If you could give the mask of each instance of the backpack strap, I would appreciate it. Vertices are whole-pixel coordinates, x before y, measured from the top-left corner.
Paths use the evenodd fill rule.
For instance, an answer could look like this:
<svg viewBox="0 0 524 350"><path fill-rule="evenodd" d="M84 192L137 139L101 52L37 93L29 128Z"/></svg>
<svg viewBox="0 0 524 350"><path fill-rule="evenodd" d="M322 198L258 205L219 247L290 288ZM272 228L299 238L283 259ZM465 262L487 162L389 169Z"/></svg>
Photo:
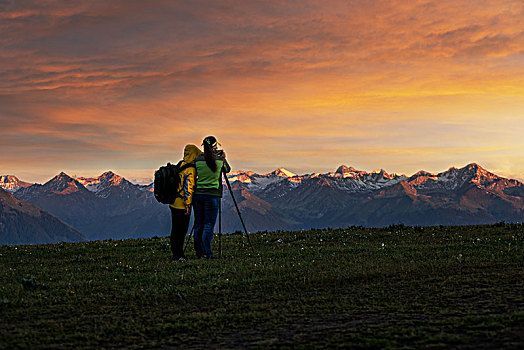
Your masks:
<svg viewBox="0 0 524 350"><path fill-rule="evenodd" d="M191 167L195 168L195 164L193 163L187 163L182 166L180 166L180 165L182 161L181 160L178 166L179 166L179 171L182 171L187 168Z"/></svg>

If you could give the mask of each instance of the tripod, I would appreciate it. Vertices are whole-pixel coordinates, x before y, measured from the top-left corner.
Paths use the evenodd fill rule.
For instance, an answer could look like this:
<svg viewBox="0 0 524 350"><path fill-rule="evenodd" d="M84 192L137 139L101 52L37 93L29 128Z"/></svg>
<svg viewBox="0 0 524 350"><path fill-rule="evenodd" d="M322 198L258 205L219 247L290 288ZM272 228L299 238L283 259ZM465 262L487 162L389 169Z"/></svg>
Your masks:
<svg viewBox="0 0 524 350"><path fill-rule="evenodd" d="M255 253L254 248L251 242L248 231L247 230L243 219L241 214L237 203L235 198L228 178L226 174L222 171L225 180L230 194L236 207L237 213L241 222L242 226L244 230L244 233L251 248L253 253ZM220 230L221 232L221 227Z"/></svg>
<svg viewBox="0 0 524 350"><path fill-rule="evenodd" d="M233 201L236 208L237 213L242 225L245 235L253 253L255 253L254 248L252 244L242 216L239 209L238 205L232 190L231 185L227 176L223 169L221 171L221 177L223 174L228 189ZM219 240L219 259L222 255L222 221L222 210L221 199L219 202L219 234L218 232ZM188 237L184 248L184 252L185 252L191 236L194 232L195 227L193 223L193 226Z"/></svg>

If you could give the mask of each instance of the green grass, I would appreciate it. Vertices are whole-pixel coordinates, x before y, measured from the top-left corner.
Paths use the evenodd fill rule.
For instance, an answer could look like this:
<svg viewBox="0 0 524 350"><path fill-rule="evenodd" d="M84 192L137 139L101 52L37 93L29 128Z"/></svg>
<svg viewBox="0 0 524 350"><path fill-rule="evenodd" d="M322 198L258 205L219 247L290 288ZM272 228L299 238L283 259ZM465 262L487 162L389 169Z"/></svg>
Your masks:
<svg viewBox="0 0 524 350"><path fill-rule="evenodd" d="M407 227L397 225L382 229L351 228L250 234L256 253L254 255L242 235L223 236L223 260L197 260L190 251L186 263L171 262L168 238L161 238L48 245L0 247L0 348L143 348L166 347L201 348L205 346L231 348L419 348L521 348L524 344L524 225L502 223L497 225L456 227Z"/></svg>

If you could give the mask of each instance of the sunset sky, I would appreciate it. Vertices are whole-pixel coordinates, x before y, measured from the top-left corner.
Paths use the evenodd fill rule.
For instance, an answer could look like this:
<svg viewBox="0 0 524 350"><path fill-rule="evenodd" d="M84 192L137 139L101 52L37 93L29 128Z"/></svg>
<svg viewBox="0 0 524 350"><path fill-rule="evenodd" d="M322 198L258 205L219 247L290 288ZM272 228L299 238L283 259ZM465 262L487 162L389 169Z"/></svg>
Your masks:
<svg viewBox="0 0 524 350"><path fill-rule="evenodd" d="M438 172L475 162L498 175L524 180L524 1L509 0L339 1L264 1L135 1L131 0L91 1L0 1L0 175L13 174L26 181L45 182L61 171L80 176L96 176L109 169L134 181L147 181L161 164L180 159L185 143L198 144L207 134L218 137L233 168L266 173L282 166L298 174L333 171L341 164L369 171L379 168L409 175L419 170Z"/></svg>

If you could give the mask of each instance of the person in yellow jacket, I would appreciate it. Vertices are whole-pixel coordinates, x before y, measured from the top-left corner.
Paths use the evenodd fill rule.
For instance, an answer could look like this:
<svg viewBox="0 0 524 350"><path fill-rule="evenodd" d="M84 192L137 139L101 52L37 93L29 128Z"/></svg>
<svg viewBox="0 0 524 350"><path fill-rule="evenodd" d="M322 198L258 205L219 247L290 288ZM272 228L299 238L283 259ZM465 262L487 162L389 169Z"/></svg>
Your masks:
<svg viewBox="0 0 524 350"><path fill-rule="evenodd" d="M203 153L196 145L186 145L184 149L184 156L181 167L187 164L193 165L185 167L179 174L180 178L177 197L174 203L170 205L172 221L172 225L170 241L173 256L173 260L180 261L185 261L183 249L184 239L187 233L189 225L193 196L196 180L196 170L194 164L195 159Z"/></svg>

